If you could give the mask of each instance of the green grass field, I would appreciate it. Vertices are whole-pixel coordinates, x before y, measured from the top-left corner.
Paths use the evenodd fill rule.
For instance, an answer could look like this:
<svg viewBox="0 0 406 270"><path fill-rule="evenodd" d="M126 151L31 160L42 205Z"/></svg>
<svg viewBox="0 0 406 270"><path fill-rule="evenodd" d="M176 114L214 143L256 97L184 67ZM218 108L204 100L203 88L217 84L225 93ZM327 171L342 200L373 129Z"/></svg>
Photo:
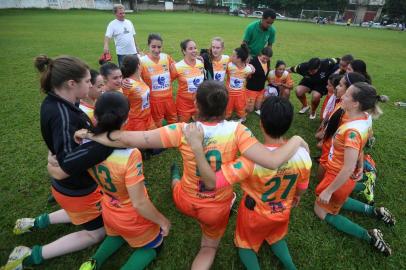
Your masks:
<svg viewBox="0 0 406 270"><path fill-rule="evenodd" d="M277 39L274 49L273 64L278 59L283 59L290 65L303 62L311 57L338 57L348 53L366 61L374 84L381 94L387 94L392 102L383 105L384 115L373 124L377 143L371 152L378 166L378 183L376 189L376 202L391 209L398 219L396 227L392 229L375 220L346 212L345 215L367 228L381 228L394 253L392 257L384 258L365 243L336 231L325 223L317 219L313 213L315 179L313 174L309 190L303 197L300 207L292 212L290 231L287 240L292 257L299 269L406 269L406 201L406 190L403 186L406 172L406 138L405 127L406 109L395 108L392 101L406 100L405 88L406 82L406 33L384 30L322 26L311 24L276 21ZM20 217L34 216L45 211L53 211L58 207L46 203L50 185L45 166L47 150L41 138L39 126L39 108L44 95L39 92L38 76L33 67L33 57L43 53L53 57L63 54L78 56L97 69L98 56L102 53L104 35L107 24L113 17L110 12L94 11L0 10L1 109L0 134L1 145L0 166L0 194L2 201L0 208L0 264L5 263L12 248L17 245L45 244L77 228L69 225L55 225L45 230L21 236L12 235L13 222ZM208 46L211 37L222 36L226 44L226 53L231 54L233 48L240 45L244 28L252 19L218 15L210 15L195 13L169 13L145 12L138 14L127 14L136 27L138 45L145 50L147 34L153 32L161 33L164 39L164 51L172 55L176 60L180 60L179 41L189 37L195 40L200 48ZM172 201L169 180L169 166L174 161L181 162L179 153L173 149L145 163L145 172L150 196L155 204L172 222L173 226L162 253L148 269L189 269L200 244L200 232L197 223L177 212ZM243 269L232 241L236 214L231 220L212 269ZM95 251L94 247L80 252L48 261L36 269L75 269ZM319 151L315 149L314 133L319 121L310 121L307 116L296 115L289 135L297 134L305 138L312 147L312 156L317 156ZM281 265L265 244L260 252L261 269L281 269ZM129 257L131 249L125 246L105 264L103 269L118 269ZM246 124L261 139L257 116L250 115ZM299 105L293 93L291 99L298 111Z"/></svg>

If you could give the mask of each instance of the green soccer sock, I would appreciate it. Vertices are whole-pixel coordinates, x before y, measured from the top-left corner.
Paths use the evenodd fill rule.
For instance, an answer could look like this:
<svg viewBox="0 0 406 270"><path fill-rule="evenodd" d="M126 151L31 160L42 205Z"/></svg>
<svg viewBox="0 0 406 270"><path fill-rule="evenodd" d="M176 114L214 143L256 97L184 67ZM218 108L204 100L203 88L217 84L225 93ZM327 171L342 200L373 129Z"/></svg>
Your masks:
<svg viewBox="0 0 406 270"><path fill-rule="evenodd" d="M362 191L365 190L366 187L364 183L358 182L357 182L353 190L353 191L357 193Z"/></svg>
<svg viewBox="0 0 406 270"><path fill-rule="evenodd" d="M44 260L42 256L42 246L36 245L32 247L31 255L27 257L23 260L23 266L27 267L41 264Z"/></svg>
<svg viewBox="0 0 406 270"><path fill-rule="evenodd" d="M327 214L325 218L326 222L334 227L338 230L350 235L354 236L360 239L370 242L371 238L368 233L367 230L363 228L357 224L352 222L352 221L341 215L335 215Z"/></svg>
<svg viewBox="0 0 406 270"><path fill-rule="evenodd" d="M98 248L96 252L91 258L95 260L97 264L97 269L99 269L104 262L122 246L125 242L125 241L122 237L118 236L107 236Z"/></svg>
<svg viewBox="0 0 406 270"><path fill-rule="evenodd" d="M171 166L170 172L171 178L171 180L178 179L179 181L181 177L180 176L180 172L179 168L177 164L173 163Z"/></svg>
<svg viewBox="0 0 406 270"><path fill-rule="evenodd" d="M140 248L135 251L134 252L126 263L122 268L121 266L121 270L140 270L144 269L156 258L157 254L156 250L152 248Z"/></svg>
<svg viewBox="0 0 406 270"><path fill-rule="evenodd" d="M374 207L367 204L361 202L350 197L347 199L342 207L342 209L349 211L355 212L362 213L368 216L375 216Z"/></svg>
<svg viewBox="0 0 406 270"><path fill-rule="evenodd" d="M43 229L49 226L50 224L49 214L45 213L35 218L34 224L34 228L41 229Z"/></svg>
<svg viewBox="0 0 406 270"><path fill-rule="evenodd" d="M277 256L282 263L285 269L291 270L295 270L297 269L291 257L286 241L283 239L271 245L271 249L275 255L276 256Z"/></svg>
<svg viewBox="0 0 406 270"><path fill-rule="evenodd" d="M251 270L260 270L260 268L258 258L254 251L252 249L238 248L239 257L246 268L246 269Z"/></svg>

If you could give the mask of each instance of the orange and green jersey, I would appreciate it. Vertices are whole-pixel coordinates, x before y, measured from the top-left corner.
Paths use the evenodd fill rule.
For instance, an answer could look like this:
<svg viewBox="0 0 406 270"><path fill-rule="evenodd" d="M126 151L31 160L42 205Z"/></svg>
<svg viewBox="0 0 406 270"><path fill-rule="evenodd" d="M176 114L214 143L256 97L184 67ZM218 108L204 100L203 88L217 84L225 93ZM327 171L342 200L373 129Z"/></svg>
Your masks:
<svg viewBox="0 0 406 270"><path fill-rule="evenodd" d="M275 71L276 70L273 70L269 72L268 76L267 80L268 79L269 84L277 84L281 83L286 85L290 88L293 87L294 83L294 82L289 72L285 70L282 74L281 76L276 76Z"/></svg>
<svg viewBox="0 0 406 270"><path fill-rule="evenodd" d="M155 62L149 55L145 55L140 59L142 68L141 75L143 80L149 87L151 91L151 100L156 101L167 98L172 98L172 80L176 74L176 72L174 69L175 62L170 56L161 52L159 61Z"/></svg>
<svg viewBox="0 0 406 270"><path fill-rule="evenodd" d="M156 237L160 230L159 225L147 220L138 214L131 201L127 188L143 182L144 180L142 158L139 149L115 149L112 153L106 160L88 170L90 174L103 190L103 198L102 202L103 218L107 226L112 227L117 232L125 236L130 235L137 235L137 246L141 246L146 244ZM143 186L145 196L148 197L147 189ZM136 225L128 229L128 224Z"/></svg>
<svg viewBox="0 0 406 270"><path fill-rule="evenodd" d="M95 121L94 114L94 109L95 109L94 105L92 105L81 100L79 106L79 108L90 118L94 125Z"/></svg>
<svg viewBox="0 0 406 270"><path fill-rule="evenodd" d="M362 154L362 150L368 140L368 136L371 129L372 123L370 116L366 113L365 116L357 119L349 120L342 124L337 130L333 137L331 146L328 155L327 172L333 175L337 175L340 171L344 163L344 156L345 148L350 147L358 150L360 155Z"/></svg>
<svg viewBox="0 0 406 270"><path fill-rule="evenodd" d="M222 55L220 60L218 61L213 60L212 62L213 70L213 74L214 80L223 82L225 80L225 76L227 68L227 66L230 60L230 57L227 55Z"/></svg>
<svg viewBox="0 0 406 270"><path fill-rule="evenodd" d="M129 89L123 88L123 93L128 99L130 103L129 119L143 119L148 117L151 115L150 104L150 90L147 84L141 80L132 80L132 87Z"/></svg>
<svg viewBox="0 0 406 270"><path fill-rule="evenodd" d="M206 123L196 122L204 129L204 149L206 157L212 168L216 171L220 170L222 164L234 160L239 152L243 153L257 142L251 131L246 127L241 124L236 122L223 121L218 123ZM210 191L206 190L204 185L200 178L193 151L187 143L182 131L187 124L183 123L178 123L166 126L160 129L160 135L164 147L176 147L180 150L183 160L183 175L180 183L182 188L190 197L202 200L203 203L205 199L210 201L214 200L221 201L232 198L232 189L231 187L220 190Z"/></svg>
<svg viewBox="0 0 406 270"><path fill-rule="evenodd" d="M230 62L227 66L227 78L226 87L229 92L230 97L231 96L239 96L243 94L246 88L246 80L248 76L252 73L252 68L248 65L247 65L243 68L238 68L234 63Z"/></svg>
<svg viewBox="0 0 406 270"><path fill-rule="evenodd" d="M295 194L297 189L306 189L308 185L309 181L312 163L311 159L307 151L303 148L299 148L289 161L277 169L273 170L262 167L254 162L243 157L222 166L222 172L226 181L232 184L240 182L241 187L248 195L254 199L256 203L255 210L260 214L265 216L286 211L290 211ZM268 149L272 151L278 148L281 145L268 145Z"/></svg>
<svg viewBox="0 0 406 270"><path fill-rule="evenodd" d="M196 60L196 64L193 66L188 65L184 60L179 61L181 62L176 63L175 68L176 66L176 76L178 80L178 87L177 96L190 100L194 101L196 92L199 85L203 82L204 78L204 65L200 60Z"/></svg>

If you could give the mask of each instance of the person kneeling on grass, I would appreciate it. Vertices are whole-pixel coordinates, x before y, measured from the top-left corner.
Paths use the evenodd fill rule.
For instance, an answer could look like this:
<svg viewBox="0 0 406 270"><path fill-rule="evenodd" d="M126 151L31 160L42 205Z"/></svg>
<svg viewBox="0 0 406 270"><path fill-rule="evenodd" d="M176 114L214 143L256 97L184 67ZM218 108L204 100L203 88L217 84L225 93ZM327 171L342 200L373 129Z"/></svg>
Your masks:
<svg viewBox="0 0 406 270"><path fill-rule="evenodd" d="M170 228L170 221L158 211L150 200L145 187L141 154L138 149L116 149L106 160L89 169L89 173L102 189L103 197L101 204L103 210L102 213L107 236L94 255L79 268L83 270L90 270L97 269L126 242L133 248L137 248L127 262L121 269L144 269L156 257L162 246L164 236L168 235ZM99 134L105 132L110 132L121 128L127 119L129 111L129 101L122 93L112 91L105 93L98 99L94 113L97 123L94 133ZM48 166L50 174L58 180L68 176L59 167Z"/></svg>
<svg viewBox="0 0 406 270"><path fill-rule="evenodd" d="M318 217L334 227L338 230L366 241L379 251L388 256L392 253L390 246L384 241L382 233L379 229L375 229L367 230L340 214L341 209L362 213L368 216L375 217L382 220L386 224L391 225L395 225L395 218L385 207L374 207L363 203L349 197L355 186L357 181L361 179L362 174L353 176L358 160L363 148L367 142L370 125L367 112L374 116L378 116L381 112L376 103L385 100L384 96L378 96L374 87L364 82L361 82L351 85L342 97L341 106L347 115L349 119L338 128L332 140L325 176L316 188L315 192L317 196L314 207L314 211Z"/></svg>
<svg viewBox="0 0 406 270"><path fill-rule="evenodd" d="M183 174L182 178L176 165L171 168L172 189L173 199L178 210L184 214L198 221L202 232L201 244L200 249L192 264L191 269L209 269L214 261L218 246L228 224L230 209L234 196L231 186L215 191L207 190L201 178L193 153L183 134L183 129L189 125L185 123L176 123L155 130L147 131L115 131L109 134L94 136L85 131L78 132L78 136L82 138L91 138L95 141L116 147L136 147L163 148L175 147L180 150L183 161ZM284 145L274 151L270 151L256 140L251 131L240 123L224 120L228 96L227 91L223 83L212 80L208 80L199 85L196 95L196 103L198 124L204 129L207 143L205 153L212 162L212 170L219 170L222 163L230 162L236 158L238 153L268 168L277 168L290 159L301 145L308 146L300 137L294 136Z"/></svg>
<svg viewBox="0 0 406 270"><path fill-rule="evenodd" d="M298 205L301 196L308 186L312 162L308 152L303 148L299 148L288 162L274 170L267 169L243 157L223 165L217 173L213 172L205 156L202 145L203 132L194 126L190 126L185 132L187 139L195 155L196 161L205 186L213 190L219 190L239 182L244 192L243 198L238 209L237 224L234 241L238 249L240 258L246 268L251 270L260 269L256 254L264 241L267 241L275 255L279 258L286 269L296 269L289 252L286 241L284 239L288 231L291 208ZM293 119L293 107L287 99L280 97L268 97L261 106L261 127L265 140L265 145L272 151L287 143L282 136L288 131Z"/></svg>

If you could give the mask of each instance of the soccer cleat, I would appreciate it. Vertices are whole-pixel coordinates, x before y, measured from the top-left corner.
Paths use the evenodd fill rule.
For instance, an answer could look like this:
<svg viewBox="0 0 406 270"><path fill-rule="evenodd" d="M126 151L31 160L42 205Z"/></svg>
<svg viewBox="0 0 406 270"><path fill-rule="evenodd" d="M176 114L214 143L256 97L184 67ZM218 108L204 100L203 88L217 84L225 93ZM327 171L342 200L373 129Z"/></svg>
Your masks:
<svg viewBox="0 0 406 270"><path fill-rule="evenodd" d="M311 120L314 120L316 117L316 113L311 113L309 116L310 121Z"/></svg>
<svg viewBox="0 0 406 270"><path fill-rule="evenodd" d="M6 265L2 266L0 270L20 270L24 269L23 262L24 259L31 255L31 249L27 247L23 246L16 246L9 256L9 258Z"/></svg>
<svg viewBox="0 0 406 270"><path fill-rule="evenodd" d="M390 246L384 241L382 232L378 229L372 229L368 231L368 234L371 238L371 245L380 252L384 254L386 256L390 256L392 252Z"/></svg>
<svg viewBox="0 0 406 270"><path fill-rule="evenodd" d="M303 114L307 112L310 108L310 106L304 106L306 107L302 107L301 111L300 109L298 113L301 114Z"/></svg>
<svg viewBox="0 0 406 270"><path fill-rule="evenodd" d="M95 260L91 258L89 260L85 262L81 265L79 270L93 270L97 269L97 265L96 260Z"/></svg>
<svg viewBox="0 0 406 270"><path fill-rule="evenodd" d="M261 114L260 111L260 110L256 110L255 112L258 116L259 115Z"/></svg>
<svg viewBox="0 0 406 270"><path fill-rule="evenodd" d="M374 203L374 193L375 181L376 177L375 173L371 172L367 172L363 174L366 178L365 182L364 180L365 189L359 192L359 196L370 205L373 205Z"/></svg>
<svg viewBox="0 0 406 270"><path fill-rule="evenodd" d="M17 220L13 229L13 233L17 235L24 234L24 233L31 232L30 229L34 227L35 219L33 218L22 218Z"/></svg>
<svg viewBox="0 0 406 270"><path fill-rule="evenodd" d="M393 215L387 208L383 207L378 207L374 209L374 212L377 218L381 220L386 224L391 226L395 225L396 221L395 217Z"/></svg>

